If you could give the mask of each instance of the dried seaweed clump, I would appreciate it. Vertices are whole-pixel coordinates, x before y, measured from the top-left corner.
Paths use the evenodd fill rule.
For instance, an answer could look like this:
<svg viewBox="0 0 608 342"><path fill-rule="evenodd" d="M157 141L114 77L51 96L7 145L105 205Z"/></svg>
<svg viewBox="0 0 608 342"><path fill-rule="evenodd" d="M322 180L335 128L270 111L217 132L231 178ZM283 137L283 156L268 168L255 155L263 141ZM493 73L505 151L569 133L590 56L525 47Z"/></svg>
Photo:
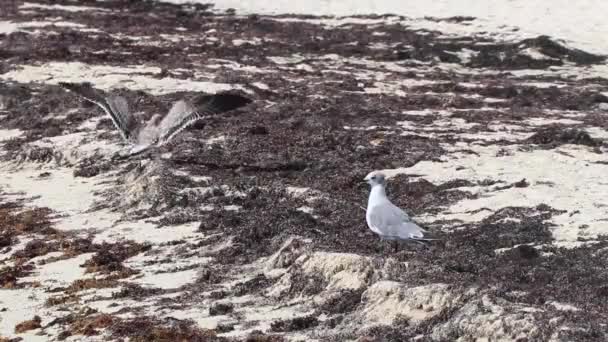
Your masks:
<svg viewBox="0 0 608 342"><path fill-rule="evenodd" d="M149 250L151 246L147 244L142 244L131 241L126 241L124 242L114 243L110 244L106 243L97 246L98 252L92 257L84 263L87 273L97 272L105 274L109 274L118 275L122 274L128 277L134 271L129 269L122 264L123 261L142 252Z"/></svg>
<svg viewBox="0 0 608 342"><path fill-rule="evenodd" d="M227 338L218 337L214 331L198 328L194 322L186 320L168 319L162 321L158 319L149 317L139 317L132 320L118 322L110 327L113 338L127 338L132 342L163 342L167 341L184 342L229 342Z"/></svg>
<svg viewBox="0 0 608 342"><path fill-rule="evenodd" d="M68 330L61 333L64 337L76 335L92 336L100 334L99 330L107 328L111 326L111 325L120 321L121 319L108 314L97 314L99 315L81 317L75 318L71 323Z"/></svg>
<svg viewBox="0 0 608 342"><path fill-rule="evenodd" d="M281 320L276 321L271 324L271 330L275 332L284 332L297 331L306 329L317 326L319 322L317 318L312 316L306 316L304 317L299 317L291 319Z"/></svg>
<svg viewBox="0 0 608 342"><path fill-rule="evenodd" d="M33 269L33 265L27 264L29 265L22 265L10 266L0 269L0 288L9 289L14 288L18 288L23 286L23 284L18 284L18 278L27 276Z"/></svg>
<svg viewBox="0 0 608 342"><path fill-rule="evenodd" d="M51 223L49 217L52 213L51 209L47 208L40 208L28 209L18 212L18 208L0 208L0 231L2 231L4 236L8 232L13 235L18 235L26 233L51 234L56 233L56 231L50 227Z"/></svg>
<svg viewBox="0 0 608 342"><path fill-rule="evenodd" d="M554 147L565 144L572 144L590 146L599 146L600 144L597 140L593 139L588 133L583 130L574 128L568 129L557 125L553 125L546 128L541 129L526 140L526 141L534 144L543 145L551 147Z"/></svg>
<svg viewBox="0 0 608 342"><path fill-rule="evenodd" d="M18 323L15 327L15 333L19 334L27 331L37 329L41 327L41 318L38 316L34 316L33 319L24 321L20 323Z"/></svg>

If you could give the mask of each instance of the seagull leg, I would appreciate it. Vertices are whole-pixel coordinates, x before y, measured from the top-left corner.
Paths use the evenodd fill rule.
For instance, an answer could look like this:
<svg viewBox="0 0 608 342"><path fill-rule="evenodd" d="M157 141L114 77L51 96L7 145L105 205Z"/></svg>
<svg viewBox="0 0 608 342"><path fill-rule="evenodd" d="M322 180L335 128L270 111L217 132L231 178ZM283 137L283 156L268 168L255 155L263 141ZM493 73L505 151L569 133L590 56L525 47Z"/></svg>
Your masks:
<svg viewBox="0 0 608 342"><path fill-rule="evenodd" d="M392 241L387 240L383 245L383 256L388 257L392 255L392 251L391 247Z"/></svg>
<svg viewBox="0 0 608 342"><path fill-rule="evenodd" d="M385 238L386 237L380 235L379 237L381 242L381 244L380 251L383 256L387 256L389 254L387 251L387 243L391 242L389 241Z"/></svg>

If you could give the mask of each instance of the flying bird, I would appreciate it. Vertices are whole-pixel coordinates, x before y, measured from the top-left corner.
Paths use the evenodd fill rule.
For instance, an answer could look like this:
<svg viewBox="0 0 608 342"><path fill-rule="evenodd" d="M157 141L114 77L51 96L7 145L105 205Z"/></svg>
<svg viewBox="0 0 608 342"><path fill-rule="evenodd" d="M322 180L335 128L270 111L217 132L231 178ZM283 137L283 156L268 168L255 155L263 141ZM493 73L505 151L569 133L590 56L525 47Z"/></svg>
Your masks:
<svg viewBox="0 0 608 342"><path fill-rule="evenodd" d="M227 93L220 93L212 95L200 95L192 102L181 100L175 102L167 114L162 119L160 114L156 114L146 122L140 122L130 112L127 100L121 96L113 95L108 95L103 92L92 87L91 83L77 83L59 82L60 86L80 96L85 100L98 106L109 116L123 139L130 147L127 156L135 155L143 152L152 147L158 147L164 145L184 129L204 117L233 110L249 104L251 100L240 95Z"/></svg>
<svg viewBox="0 0 608 342"><path fill-rule="evenodd" d="M395 205L387 198L385 189L386 183L386 176L381 172L375 171L368 174L363 180L371 185L371 189L366 210L366 219L369 229L380 236L381 239L392 240L408 240L423 243L434 239L429 239L424 237L425 230L415 223L411 219L407 213Z"/></svg>

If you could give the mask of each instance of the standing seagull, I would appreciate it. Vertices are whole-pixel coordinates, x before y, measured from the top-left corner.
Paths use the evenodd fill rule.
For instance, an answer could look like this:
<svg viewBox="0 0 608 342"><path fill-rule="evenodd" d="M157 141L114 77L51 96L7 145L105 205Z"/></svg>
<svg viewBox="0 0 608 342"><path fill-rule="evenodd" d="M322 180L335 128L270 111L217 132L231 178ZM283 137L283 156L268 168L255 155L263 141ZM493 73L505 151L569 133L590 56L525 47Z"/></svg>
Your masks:
<svg viewBox="0 0 608 342"><path fill-rule="evenodd" d="M363 180L371 185L371 189L366 212L366 220L369 228L383 239L392 240L408 240L422 243L433 239L424 238L425 230L412 221L406 212L396 206L387 198L385 190L385 175L377 170L367 175Z"/></svg>
<svg viewBox="0 0 608 342"><path fill-rule="evenodd" d="M133 155L141 153L154 146L158 147L165 144L181 131L198 120L206 116L230 111L248 104L251 100L236 94L223 93L212 95L198 96L193 104L184 100L176 101L167 114L161 120L159 114L155 114L150 120L144 123L139 121L130 113L126 99L120 96L112 95L107 95L100 91L93 88L90 83L72 83L60 82L59 85L68 90L73 92L104 110L110 117L114 125L118 130L124 141L131 145L127 155Z"/></svg>

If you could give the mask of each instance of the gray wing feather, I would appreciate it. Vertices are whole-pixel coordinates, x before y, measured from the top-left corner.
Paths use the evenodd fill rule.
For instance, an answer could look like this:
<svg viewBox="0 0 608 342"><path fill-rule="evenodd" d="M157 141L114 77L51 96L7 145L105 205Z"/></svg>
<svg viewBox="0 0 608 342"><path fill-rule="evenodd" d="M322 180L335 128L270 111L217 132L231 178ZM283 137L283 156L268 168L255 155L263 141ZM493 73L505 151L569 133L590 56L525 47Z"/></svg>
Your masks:
<svg viewBox="0 0 608 342"><path fill-rule="evenodd" d="M128 104L127 100L120 96L111 96L105 99L108 105L114 115L113 116L115 119L115 124L122 134L125 139L129 139L131 136L135 128L136 124L134 117L130 115Z"/></svg>
<svg viewBox="0 0 608 342"><path fill-rule="evenodd" d="M422 238L425 231L414 222L410 218L404 211L390 203L383 203L371 208L368 217L368 221L373 230L386 237L390 238L411 239Z"/></svg>
<svg viewBox="0 0 608 342"><path fill-rule="evenodd" d="M105 97L104 94L96 90L88 83L72 83L60 82L59 85L75 93L84 99L98 106L106 112L111 118L113 123L125 141L131 137L131 131L134 127L134 119L129 113L127 100L119 96L113 96Z"/></svg>
<svg viewBox="0 0 608 342"><path fill-rule="evenodd" d="M203 117L230 111L249 104L251 100L237 94L223 93L218 94L197 96L191 104L182 100L175 103L167 115L161 122L159 126L160 133L159 144L161 145L167 142L184 129Z"/></svg>
<svg viewBox="0 0 608 342"><path fill-rule="evenodd" d="M114 113L118 114L117 117L125 126L128 126L129 111L128 104L127 100L120 96L115 96L111 95L106 98L106 101Z"/></svg>
<svg viewBox="0 0 608 342"><path fill-rule="evenodd" d="M171 140L176 135L193 123L203 117L194 108L194 107L182 99L174 104L166 116L162 120L159 125L159 145L162 145Z"/></svg>

